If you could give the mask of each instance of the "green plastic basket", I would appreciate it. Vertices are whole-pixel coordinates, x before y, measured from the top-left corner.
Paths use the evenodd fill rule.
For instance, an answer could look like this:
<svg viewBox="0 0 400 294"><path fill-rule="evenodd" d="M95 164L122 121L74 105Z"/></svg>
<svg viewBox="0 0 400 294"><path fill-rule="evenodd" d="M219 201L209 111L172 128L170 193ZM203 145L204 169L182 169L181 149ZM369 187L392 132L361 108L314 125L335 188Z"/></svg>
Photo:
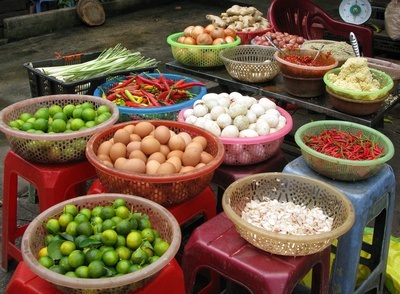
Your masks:
<svg viewBox="0 0 400 294"><path fill-rule="evenodd" d="M303 157L310 168L323 175L336 180L351 181L363 180L372 176L379 172L385 162L391 159L394 154L394 146L390 139L380 132L372 128L359 124L350 122L333 120L323 120L305 124L298 129L295 134L295 141L300 148ZM384 155L378 159L372 160L350 160L337 158L329 156L314 150L305 144L303 138L308 135L317 135L325 130L334 128L341 131L355 133L360 131L369 139L383 147Z"/></svg>
<svg viewBox="0 0 400 294"><path fill-rule="evenodd" d="M219 45L192 45L184 44L177 42L178 38L185 34L181 32L168 36L167 41L171 46L172 53L175 60L183 64L188 66L199 67L213 67L220 66L224 65L223 61L218 54L224 49L230 48L239 45L241 41L240 37L237 36L235 41L231 43Z"/></svg>

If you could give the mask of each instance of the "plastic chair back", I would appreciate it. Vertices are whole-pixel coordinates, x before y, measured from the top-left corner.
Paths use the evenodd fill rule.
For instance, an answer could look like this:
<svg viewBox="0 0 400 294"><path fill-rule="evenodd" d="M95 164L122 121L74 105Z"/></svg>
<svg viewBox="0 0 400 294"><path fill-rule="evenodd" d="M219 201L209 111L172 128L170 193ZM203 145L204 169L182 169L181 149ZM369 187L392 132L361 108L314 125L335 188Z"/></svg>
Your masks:
<svg viewBox="0 0 400 294"><path fill-rule="evenodd" d="M269 6L268 15L268 19L272 27L277 31L298 35L310 40L316 39L313 29L316 25L321 26L332 34L338 36L342 37L348 40L350 32L354 32L358 40L363 56L368 57L373 57L373 53L374 35L373 30L366 26L356 25L337 20L328 15L326 12L310 0L273 0Z"/></svg>

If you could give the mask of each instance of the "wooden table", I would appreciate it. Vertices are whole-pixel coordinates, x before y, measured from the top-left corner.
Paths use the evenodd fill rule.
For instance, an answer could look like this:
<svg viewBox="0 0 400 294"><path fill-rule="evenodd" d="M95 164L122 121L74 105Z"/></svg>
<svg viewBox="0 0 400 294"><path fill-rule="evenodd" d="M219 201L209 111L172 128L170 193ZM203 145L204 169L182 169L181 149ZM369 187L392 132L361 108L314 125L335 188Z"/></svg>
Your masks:
<svg viewBox="0 0 400 294"><path fill-rule="evenodd" d="M397 104L400 100L400 93L399 89L394 95L389 96L376 113L365 116L357 116L346 114L333 108L326 92L324 95L313 98L299 98L287 93L284 89L283 80L282 76L279 74L272 80L268 82L255 84L246 83L233 79L227 72L224 66L209 68L193 68L183 65L176 61L166 63L166 68L215 82L219 84L223 90L229 92L234 91L250 93L255 95L259 95L274 99L277 105L284 107L289 103L317 113L324 114L327 118L331 118L349 121L372 127L377 126L383 126L383 121L385 114Z"/></svg>

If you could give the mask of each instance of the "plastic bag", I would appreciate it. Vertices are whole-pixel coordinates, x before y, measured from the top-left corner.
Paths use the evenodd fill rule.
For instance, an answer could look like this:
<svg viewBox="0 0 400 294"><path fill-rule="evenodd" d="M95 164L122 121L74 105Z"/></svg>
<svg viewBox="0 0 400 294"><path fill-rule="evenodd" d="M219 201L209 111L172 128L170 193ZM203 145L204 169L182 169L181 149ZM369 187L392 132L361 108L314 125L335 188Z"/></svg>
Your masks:
<svg viewBox="0 0 400 294"><path fill-rule="evenodd" d="M398 238L391 236L389 245L388 258L386 272L385 286L388 291L392 294L400 294L400 271L398 270L400 267L400 237ZM360 286L369 276L371 272L369 268L359 263L358 268L356 286ZM369 244L372 244L373 230L372 228L366 227L364 231L363 241ZM302 282L306 287L311 287L312 275L312 270L303 278ZM362 250L360 255L366 258L371 256ZM331 265L332 265L335 255L331 252ZM332 243L337 246L337 239Z"/></svg>
<svg viewBox="0 0 400 294"><path fill-rule="evenodd" d="M390 38L394 40L400 40L400 1L398 0L392 0L387 6L385 12L385 28Z"/></svg>

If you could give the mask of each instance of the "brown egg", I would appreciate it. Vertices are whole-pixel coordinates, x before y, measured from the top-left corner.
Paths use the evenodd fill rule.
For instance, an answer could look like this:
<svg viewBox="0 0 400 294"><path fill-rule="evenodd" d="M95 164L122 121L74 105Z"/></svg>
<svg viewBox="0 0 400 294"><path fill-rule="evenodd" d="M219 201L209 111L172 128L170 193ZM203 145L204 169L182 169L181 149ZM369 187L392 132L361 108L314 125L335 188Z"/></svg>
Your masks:
<svg viewBox="0 0 400 294"><path fill-rule="evenodd" d="M160 152L162 152L165 156L166 158L167 156L170 152L170 148L166 145L163 145L163 143L160 147Z"/></svg>
<svg viewBox="0 0 400 294"><path fill-rule="evenodd" d="M150 155L149 154L148 161L153 160L155 160L159 162L160 164L166 161L166 157L165 156L162 152L158 151L159 152L155 152Z"/></svg>
<svg viewBox="0 0 400 294"><path fill-rule="evenodd" d="M127 125L122 128L126 130L131 134L132 134L134 133L135 125L131 124Z"/></svg>
<svg viewBox="0 0 400 294"><path fill-rule="evenodd" d="M159 126L157 126L153 134L154 138L155 138L162 144L166 144L169 140L171 135L168 127L161 125Z"/></svg>
<svg viewBox="0 0 400 294"><path fill-rule="evenodd" d="M103 161L103 163L107 166L111 168L114 168L114 166L112 162L108 161Z"/></svg>
<svg viewBox="0 0 400 294"><path fill-rule="evenodd" d="M97 151L97 155L104 154L109 155L110 153L110 149L113 144L112 142L108 140L109 141L105 141L100 144Z"/></svg>
<svg viewBox="0 0 400 294"><path fill-rule="evenodd" d="M201 154L201 158L200 162L203 163L207 164L211 162L214 158L214 156L209 153L205 151L202 151Z"/></svg>
<svg viewBox="0 0 400 294"><path fill-rule="evenodd" d="M179 173L182 173L191 171L195 169L195 167L191 166L182 166L182 167Z"/></svg>
<svg viewBox="0 0 400 294"><path fill-rule="evenodd" d="M180 132L178 135L183 137L185 141L186 145L188 145L192 140L192 138L189 133L185 132Z"/></svg>
<svg viewBox="0 0 400 294"><path fill-rule="evenodd" d="M177 157L181 159L182 159L183 153L183 151L181 150L172 150L174 151L170 151L167 156L167 160L168 159L171 157Z"/></svg>
<svg viewBox="0 0 400 294"><path fill-rule="evenodd" d="M150 155L160 150L160 142L156 139L153 137L149 136L147 137L142 139L141 144L141 148L140 148L143 152L144 154L149 155Z"/></svg>
<svg viewBox="0 0 400 294"><path fill-rule="evenodd" d="M195 167L196 168L200 168L206 165L207 164L202 163L198 163Z"/></svg>
<svg viewBox="0 0 400 294"><path fill-rule="evenodd" d="M174 150L179 150L183 151L185 149L186 145L185 141L183 137L179 136L176 135L171 137L168 143L168 146L172 152Z"/></svg>
<svg viewBox="0 0 400 294"><path fill-rule="evenodd" d="M180 158L175 156L176 157L171 157L166 161L169 162L173 163L176 169L177 174L180 170L182 166L182 163Z"/></svg>
<svg viewBox="0 0 400 294"><path fill-rule="evenodd" d="M136 150L140 150L141 148L141 142L139 141L131 141L127 146L127 154L129 154L133 151Z"/></svg>
<svg viewBox="0 0 400 294"><path fill-rule="evenodd" d="M156 174L159 167L162 164L155 160L148 160L146 166L146 174Z"/></svg>
<svg viewBox="0 0 400 294"><path fill-rule="evenodd" d="M185 150L192 148L193 148L203 151L203 147L201 143L199 142L191 142L186 146Z"/></svg>
<svg viewBox="0 0 400 294"><path fill-rule="evenodd" d="M139 135L142 139L143 138L151 133L155 128L153 124L147 121L143 121L138 123L137 123L135 127L135 133Z"/></svg>
<svg viewBox="0 0 400 294"><path fill-rule="evenodd" d="M195 166L200 162L201 158L201 154L202 150L198 148L187 148L189 149L185 149L185 150L182 157L182 164L185 166Z"/></svg>
<svg viewBox="0 0 400 294"><path fill-rule="evenodd" d="M110 157L113 162L115 162L117 158L122 157L126 158L127 154L127 148L125 144L119 142L114 144L113 144L110 149Z"/></svg>
<svg viewBox="0 0 400 294"><path fill-rule="evenodd" d="M132 133L134 134L130 134L130 140L131 142L136 141L141 141L142 139L138 134Z"/></svg>
<svg viewBox="0 0 400 294"><path fill-rule="evenodd" d="M173 163L169 162L165 162L160 165L160 166L157 170L157 174L172 174L176 173L175 166Z"/></svg>
<svg viewBox="0 0 400 294"><path fill-rule="evenodd" d="M129 155L128 157L129 159L136 158L141 159L145 164L147 161L147 156L140 150L133 150Z"/></svg>
<svg viewBox="0 0 400 294"><path fill-rule="evenodd" d="M120 142L126 145L128 145L129 144L131 140L130 139L130 133L126 130L122 128L123 129L118 129L114 134L113 139L114 137L114 143L116 143Z"/></svg>
<svg viewBox="0 0 400 294"><path fill-rule="evenodd" d="M123 164L121 168L122 169L126 171L138 173L145 173L146 171L146 165L141 159L137 158L133 158L131 159L127 159Z"/></svg>
<svg viewBox="0 0 400 294"><path fill-rule="evenodd" d="M97 155L99 159L103 161L107 161L111 162L111 157L110 159L109 155L105 154L101 154Z"/></svg>
<svg viewBox="0 0 400 294"><path fill-rule="evenodd" d="M127 159L123 157L119 157L119 159L118 157L114 163L114 167L120 169L122 169L123 164L128 160L129 159Z"/></svg>
<svg viewBox="0 0 400 294"><path fill-rule="evenodd" d="M207 145L207 139L205 137L201 136L197 136L193 138L192 141L193 142L198 142L203 146L203 150L205 150Z"/></svg>

